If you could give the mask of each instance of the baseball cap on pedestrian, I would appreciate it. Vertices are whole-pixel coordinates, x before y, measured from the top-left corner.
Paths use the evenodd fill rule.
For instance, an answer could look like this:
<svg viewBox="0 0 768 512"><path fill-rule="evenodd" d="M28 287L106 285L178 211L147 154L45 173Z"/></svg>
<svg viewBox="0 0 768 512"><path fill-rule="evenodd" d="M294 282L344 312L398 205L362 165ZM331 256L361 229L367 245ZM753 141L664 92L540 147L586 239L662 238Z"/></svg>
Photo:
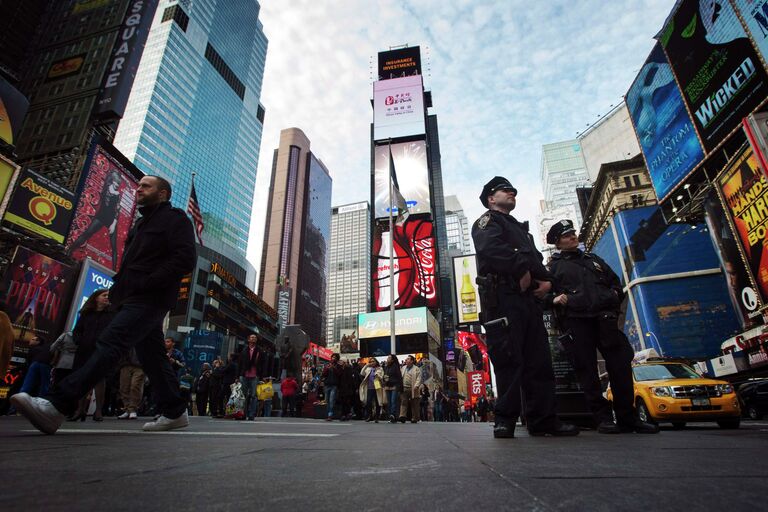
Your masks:
<svg viewBox="0 0 768 512"><path fill-rule="evenodd" d="M511 190L516 196L517 191L506 178L502 177L496 176L487 183L485 185L480 196L480 200L484 207L488 208L488 204L487 197L500 190Z"/></svg>
<svg viewBox="0 0 768 512"><path fill-rule="evenodd" d="M548 244L556 244L560 237L566 234L576 232L572 220L566 219L558 222L551 227L546 236L546 240Z"/></svg>

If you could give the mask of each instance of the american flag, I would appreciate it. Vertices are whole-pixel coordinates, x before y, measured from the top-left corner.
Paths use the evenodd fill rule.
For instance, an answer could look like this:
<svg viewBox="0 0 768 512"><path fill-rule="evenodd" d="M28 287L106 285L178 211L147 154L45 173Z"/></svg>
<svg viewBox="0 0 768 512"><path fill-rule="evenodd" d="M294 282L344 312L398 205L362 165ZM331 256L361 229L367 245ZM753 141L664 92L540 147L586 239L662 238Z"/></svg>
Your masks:
<svg viewBox="0 0 768 512"><path fill-rule="evenodd" d="M204 228L204 224L196 194L194 183L193 182L187 208L187 212L192 218L200 245L203 246L202 233Z"/></svg>

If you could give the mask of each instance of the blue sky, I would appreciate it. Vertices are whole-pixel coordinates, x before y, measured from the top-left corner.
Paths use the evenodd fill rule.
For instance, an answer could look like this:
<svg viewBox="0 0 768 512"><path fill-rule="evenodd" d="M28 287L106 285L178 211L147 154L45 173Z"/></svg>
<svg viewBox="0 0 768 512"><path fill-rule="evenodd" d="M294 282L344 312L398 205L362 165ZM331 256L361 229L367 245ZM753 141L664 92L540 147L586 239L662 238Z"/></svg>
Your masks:
<svg viewBox="0 0 768 512"><path fill-rule="evenodd" d="M369 199L371 99L377 52L401 44L421 45L426 89L433 91L433 112L438 117L445 195L456 194L471 221L484 211L478 199L483 184L494 175L506 176L519 189L517 218L534 220L542 194L539 176L542 145L572 138L621 100L653 46L654 38L674 4L674 0L530 1L509 0L497 1L463 0L372 1L262 0L261 18L269 43L261 101L266 110L248 255L254 266L259 267L272 155L283 128L300 127L310 139L313 152L326 164L333 178L333 205Z"/></svg>

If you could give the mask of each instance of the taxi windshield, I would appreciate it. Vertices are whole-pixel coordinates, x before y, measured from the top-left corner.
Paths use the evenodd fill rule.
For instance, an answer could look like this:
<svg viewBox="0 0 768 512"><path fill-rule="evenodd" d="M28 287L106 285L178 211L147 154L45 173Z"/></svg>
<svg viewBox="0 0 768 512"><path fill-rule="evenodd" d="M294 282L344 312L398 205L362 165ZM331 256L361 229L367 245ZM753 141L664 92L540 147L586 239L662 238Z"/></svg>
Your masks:
<svg viewBox="0 0 768 512"><path fill-rule="evenodd" d="M661 380L678 379L693 379L702 378L697 373L687 366L680 364L651 364L633 367L634 378L638 381Z"/></svg>

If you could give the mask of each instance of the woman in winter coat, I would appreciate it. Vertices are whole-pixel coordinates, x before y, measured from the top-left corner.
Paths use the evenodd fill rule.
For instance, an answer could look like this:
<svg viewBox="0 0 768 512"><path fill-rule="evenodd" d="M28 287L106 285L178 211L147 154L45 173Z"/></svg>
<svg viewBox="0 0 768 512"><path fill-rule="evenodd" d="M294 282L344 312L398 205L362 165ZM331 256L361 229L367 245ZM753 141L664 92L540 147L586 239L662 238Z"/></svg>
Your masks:
<svg viewBox="0 0 768 512"><path fill-rule="evenodd" d="M396 423L398 412L398 397L402 390L402 385L403 381L399 362L397 358L394 354L390 354L387 359L384 369L384 388L388 405L388 413L390 423Z"/></svg>
<svg viewBox="0 0 768 512"><path fill-rule="evenodd" d="M381 411L381 406L384 402L384 392L383 379L384 373L376 358L370 358L367 364L361 371L362 381L359 388L359 394L362 403L366 404L366 423L374 419L377 424Z"/></svg>
<svg viewBox="0 0 768 512"><path fill-rule="evenodd" d="M105 289L98 289L91 294L81 309L73 333L73 338L77 348L74 360L73 371L82 367L96 350L97 341L101 333L110 323L114 315L109 309L109 291ZM93 415L93 421L103 421L102 412L105 393L105 381L101 380L94 388L96 400L96 408ZM77 411L72 419L85 420L90 402L90 395L86 395L81 400Z"/></svg>

